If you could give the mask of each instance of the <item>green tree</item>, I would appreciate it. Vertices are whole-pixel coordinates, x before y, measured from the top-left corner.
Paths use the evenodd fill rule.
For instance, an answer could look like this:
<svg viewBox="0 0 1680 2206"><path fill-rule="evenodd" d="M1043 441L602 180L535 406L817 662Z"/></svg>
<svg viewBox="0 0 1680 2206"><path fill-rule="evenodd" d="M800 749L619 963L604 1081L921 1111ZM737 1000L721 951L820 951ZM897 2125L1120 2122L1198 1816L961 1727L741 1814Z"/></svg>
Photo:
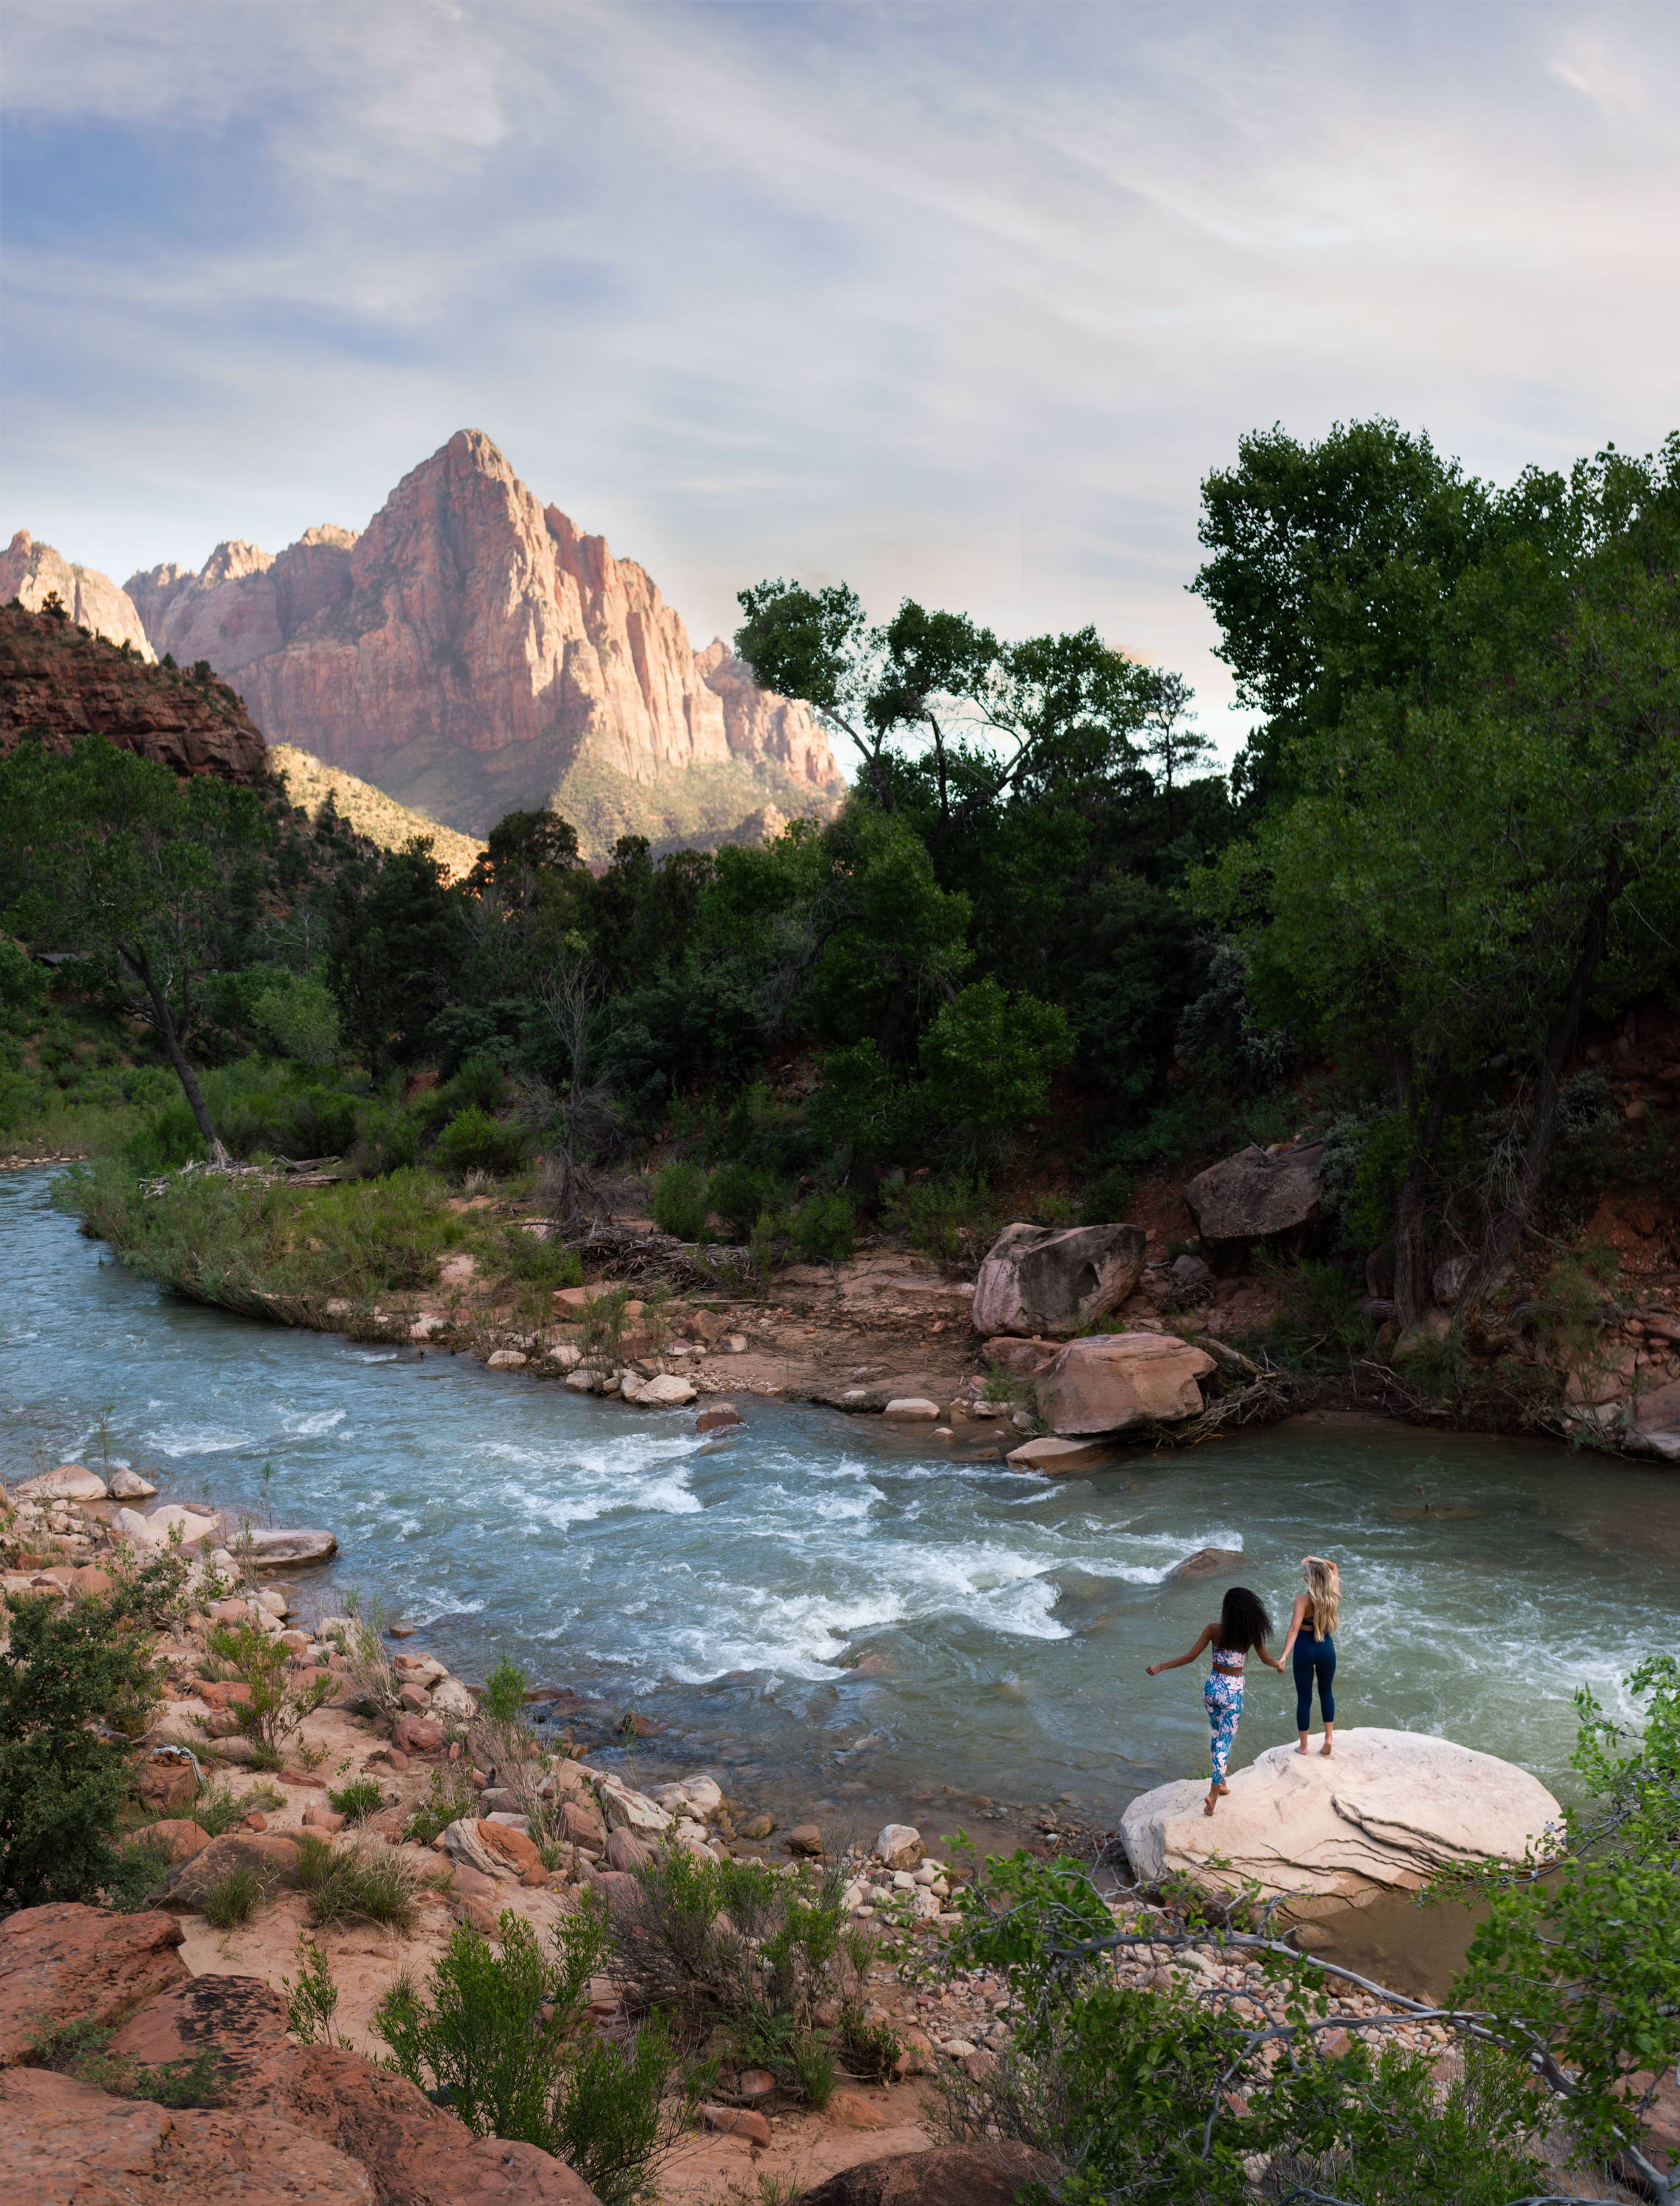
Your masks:
<svg viewBox="0 0 1680 2206"><path fill-rule="evenodd" d="M450 887L428 838L415 838L401 851L389 855L370 878L347 873L337 883L327 976L348 1034L360 1046L372 1070L414 1060L423 1052L432 1023L445 1006L466 954L462 892Z"/></svg>
<svg viewBox="0 0 1680 2206"><path fill-rule="evenodd" d="M206 976L222 962L238 916L243 862L271 839L254 794L205 775L181 784L166 767L90 735L61 754L27 737L0 764L0 875L8 884L7 925L37 945L82 954L98 980L155 1028L213 1160L227 1163L190 1056Z"/></svg>

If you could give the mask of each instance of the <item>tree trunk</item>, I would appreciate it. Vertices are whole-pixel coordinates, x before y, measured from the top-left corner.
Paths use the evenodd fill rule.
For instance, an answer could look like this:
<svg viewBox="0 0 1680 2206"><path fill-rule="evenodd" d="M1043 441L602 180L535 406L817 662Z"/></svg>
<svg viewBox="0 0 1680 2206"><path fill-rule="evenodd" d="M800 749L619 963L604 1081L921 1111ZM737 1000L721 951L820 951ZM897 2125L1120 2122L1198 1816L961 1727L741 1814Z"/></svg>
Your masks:
<svg viewBox="0 0 1680 2206"><path fill-rule="evenodd" d="M1444 1082L1438 1089L1415 1141L1408 1175L1397 1201L1394 1266L1394 1296L1398 1320L1403 1333L1421 1318L1433 1304L1430 1219L1425 1197L1434 1172L1434 1154L1446 1112L1447 1090Z"/></svg>
<svg viewBox="0 0 1680 2206"><path fill-rule="evenodd" d="M158 985L145 952L123 948L122 956L146 990L153 1020L162 1038L195 1121L209 1150L212 1165L225 1171L232 1161L214 1127L205 1099L184 1050L178 1028L165 993Z"/></svg>

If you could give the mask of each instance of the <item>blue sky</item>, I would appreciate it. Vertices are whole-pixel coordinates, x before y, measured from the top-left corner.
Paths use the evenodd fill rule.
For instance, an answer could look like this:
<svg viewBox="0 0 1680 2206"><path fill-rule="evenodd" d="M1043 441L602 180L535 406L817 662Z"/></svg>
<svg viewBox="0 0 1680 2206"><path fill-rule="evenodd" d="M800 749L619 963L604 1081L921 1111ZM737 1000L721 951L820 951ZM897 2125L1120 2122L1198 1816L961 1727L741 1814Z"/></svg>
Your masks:
<svg viewBox="0 0 1680 2206"><path fill-rule="evenodd" d="M361 527L401 474L464 425L494 436L534 491L647 565L701 641L732 623L736 588L769 572L851 581L884 612L904 593L972 610L1010 633L1093 622L1111 641L1186 671L1222 743L1235 730L1210 622L1192 597L1199 481L1248 427L1391 414L1495 477L1617 443L1647 450L1680 420L1680 10L1668 5L1031 5L638 4L635 0L10 0L3 15L3 522L116 575L165 557L196 565L223 535L280 546L316 521Z"/></svg>

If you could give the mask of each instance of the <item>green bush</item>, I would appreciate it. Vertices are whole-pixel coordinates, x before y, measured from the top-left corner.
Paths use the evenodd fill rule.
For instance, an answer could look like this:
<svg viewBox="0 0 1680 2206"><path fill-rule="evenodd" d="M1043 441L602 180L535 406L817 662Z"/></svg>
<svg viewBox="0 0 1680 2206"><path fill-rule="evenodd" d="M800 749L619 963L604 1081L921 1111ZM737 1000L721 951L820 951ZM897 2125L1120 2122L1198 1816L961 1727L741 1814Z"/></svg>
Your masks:
<svg viewBox="0 0 1680 2206"><path fill-rule="evenodd" d="M402 1833L408 1841L429 1846L449 1825L470 1812L476 1813L475 1796L455 1766L432 1770L426 1795L411 1813Z"/></svg>
<svg viewBox="0 0 1680 2206"><path fill-rule="evenodd" d="M315 1927L366 1922L393 1926L405 1931L411 1928L422 1881L413 1863L388 1847L368 1845L361 1840L336 1848L314 1833L302 1833L298 1840L298 1861L294 1875L295 1884L308 1896Z"/></svg>
<svg viewBox="0 0 1680 2206"><path fill-rule="evenodd" d="M495 1119L477 1105L469 1105L450 1119L438 1137L433 1157L441 1170L457 1179L475 1170L499 1175L515 1171L524 1156L525 1139L521 1129Z"/></svg>
<svg viewBox="0 0 1680 2206"><path fill-rule="evenodd" d="M100 1723L130 1729L157 1696L159 1673L135 1625L137 1596L62 1602L21 1595L9 1600L9 1642L0 1652L0 1902L21 1908L53 1901L88 1900L120 1873L112 1845L133 1774L129 1750L104 1738L91 1726Z"/></svg>
<svg viewBox="0 0 1680 2206"><path fill-rule="evenodd" d="M419 1162L422 1128L419 1119L398 1103L363 1104L357 1115L356 1140L348 1160L353 1170L363 1178L384 1177L414 1166Z"/></svg>
<svg viewBox="0 0 1680 2206"><path fill-rule="evenodd" d="M212 1838L237 1827L253 1812L268 1812L283 1805L283 1796L274 1787L263 1782L236 1794L226 1782L218 1779L204 1787L193 1804L192 1819Z"/></svg>
<svg viewBox="0 0 1680 2206"><path fill-rule="evenodd" d="M1080 1222L1086 1225L1123 1222L1126 1219L1136 1189L1133 1174L1123 1166L1112 1166L1099 1172L1084 1189L1080 1203Z"/></svg>
<svg viewBox="0 0 1680 2206"><path fill-rule="evenodd" d="M501 1657L490 1672L480 1703L480 1716L491 1722L504 1723L521 1722L525 1720L529 1682L526 1671L507 1656Z"/></svg>
<svg viewBox="0 0 1680 2206"><path fill-rule="evenodd" d="M392 2066L424 2090L448 2094L447 2104L476 2134L530 2143L567 2161L608 2206L626 2206L646 2195L652 2167L679 2132L688 2108L669 2096L678 2064L668 2036L658 2022L641 2030L628 2051L599 2042L587 2030L589 1980L606 1958L609 1935L605 1911L587 1898L578 1910L557 1921L545 1952L531 1924L510 1911L502 1915L499 1948L468 1925L458 1926L422 1989L405 1976L379 2003L372 2030L391 2048Z"/></svg>
<svg viewBox="0 0 1680 2206"><path fill-rule="evenodd" d="M501 1237L501 1266L503 1275L517 1285L546 1291L583 1285L581 1255L556 1237L545 1238L516 1226L509 1228Z"/></svg>
<svg viewBox="0 0 1680 2206"><path fill-rule="evenodd" d="M687 1243L697 1243L704 1237L708 1208L706 1172L694 1164L674 1160L663 1167L654 1178L650 1212L658 1228Z"/></svg>
<svg viewBox="0 0 1680 2206"><path fill-rule="evenodd" d="M847 1261L855 1252L856 1234L856 1204L849 1195L838 1191L812 1195L794 1211L791 1221L791 1237L798 1253L808 1262Z"/></svg>
<svg viewBox="0 0 1680 2206"><path fill-rule="evenodd" d="M206 1654L217 1666L248 1687L249 1699L230 1702L229 1711L241 1733L255 1750L263 1767L276 1770L282 1766L284 1748L308 1715L319 1709L337 1684L329 1675L318 1676L312 1685L298 1690L289 1682L287 1650L253 1621L234 1625L212 1625L206 1635Z"/></svg>
<svg viewBox="0 0 1680 2206"><path fill-rule="evenodd" d="M906 1233L914 1246L940 1262L974 1261L994 1240L1004 1214L983 1176L957 1172L944 1177L917 1180L885 1191L881 1212L882 1223L889 1231Z"/></svg>
<svg viewBox="0 0 1680 2206"><path fill-rule="evenodd" d="M738 1242L747 1242L762 1213L776 1209L779 1191L774 1176L768 1172L737 1163L725 1166L712 1176L706 1195L706 1209L721 1216Z"/></svg>

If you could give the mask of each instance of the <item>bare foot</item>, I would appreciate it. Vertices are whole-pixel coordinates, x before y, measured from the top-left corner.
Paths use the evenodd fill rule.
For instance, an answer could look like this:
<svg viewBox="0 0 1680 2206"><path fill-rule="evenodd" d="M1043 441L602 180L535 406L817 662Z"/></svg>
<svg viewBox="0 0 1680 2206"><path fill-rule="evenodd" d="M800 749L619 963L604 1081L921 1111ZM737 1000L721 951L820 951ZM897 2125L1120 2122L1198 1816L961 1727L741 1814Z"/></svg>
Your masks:
<svg viewBox="0 0 1680 2206"><path fill-rule="evenodd" d="M1332 1754L1332 1746L1328 1741L1320 1749L1320 1756L1324 1757L1330 1757Z"/></svg>
<svg viewBox="0 0 1680 2206"><path fill-rule="evenodd" d="M1219 1793L1223 1788L1216 1786L1210 1789L1209 1795L1204 1808L1205 1815L1211 1817L1215 1812Z"/></svg>
<svg viewBox="0 0 1680 2206"><path fill-rule="evenodd" d="M1308 1755L1309 1751L1309 1746L1307 1739L1302 1737L1296 1749L1297 1753L1302 1756Z"/></svg>

